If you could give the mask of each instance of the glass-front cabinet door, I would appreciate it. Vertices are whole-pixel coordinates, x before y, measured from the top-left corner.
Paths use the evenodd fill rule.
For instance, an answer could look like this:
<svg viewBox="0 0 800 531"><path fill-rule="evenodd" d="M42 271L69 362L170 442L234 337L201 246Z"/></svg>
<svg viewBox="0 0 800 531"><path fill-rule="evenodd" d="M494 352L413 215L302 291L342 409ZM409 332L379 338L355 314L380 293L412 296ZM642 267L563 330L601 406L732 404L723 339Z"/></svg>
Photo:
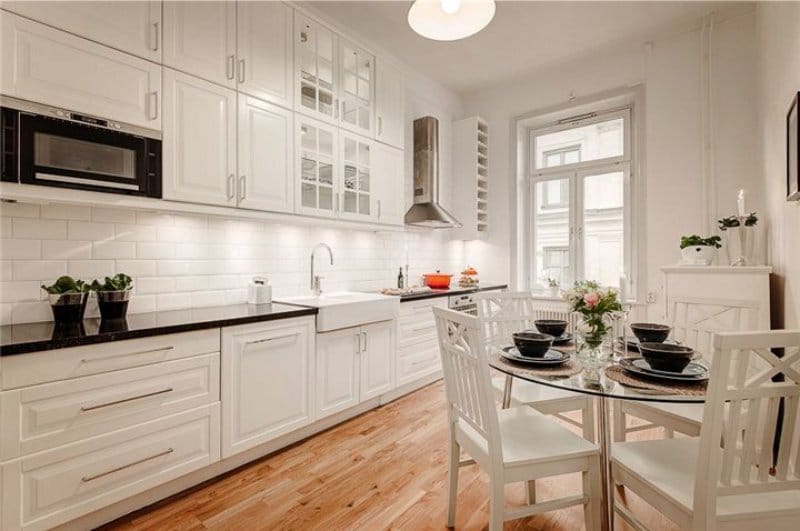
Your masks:
<svg viewBox="0 0 800 531"><path fill-rule="evenodd" d="M371 135L373 119L374 57L346 40L341 40L341 65L340 69L341 77L341 105L340 122L342 126L365 135Z"/></svg>
<svg viewBox="0 0 800 531"><path fill-rule="evenodd" d="M353 219L367 219L376 217L373 206L373 187L371 171L372 167L372 149L371 142L367 139L341 131L340 139L341 148L340 166L342 185L342 217Z"/></svg>
<svg viewBox="0 0 800 531"><path fill-rule="evenodd" d="M297 195L297 213L335 217L338 212L338 188L336 176L337 132L335 127L313 119L297 116L296 121L297 135L296 139L297 153L297 172L299 187Z"/></svg>
<svg viewBox="0 0 800 531"><path fill-rule="evenodd" d="M296 110L329 121L338 120L338 107L336 79L337 73L337 38L333 32L315 21L296 13L295 26L295 54L297 82Z"/></svg>

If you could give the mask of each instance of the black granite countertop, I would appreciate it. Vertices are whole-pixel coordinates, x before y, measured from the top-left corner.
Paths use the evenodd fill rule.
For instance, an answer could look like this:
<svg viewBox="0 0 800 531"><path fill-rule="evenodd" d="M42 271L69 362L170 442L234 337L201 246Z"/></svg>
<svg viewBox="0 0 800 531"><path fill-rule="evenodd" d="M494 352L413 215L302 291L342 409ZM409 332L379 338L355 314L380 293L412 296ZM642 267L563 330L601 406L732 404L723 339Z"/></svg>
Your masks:
<svg viewBox="0 0 800 531"><path fill-rule="evenodd" d="M52 322L29 323L0 326L0 356L19 354L93 344L112 341L183 332L311 315L315 315L318 309L279 303L259 305L242 304L225 306L131 314L125 320L101 322L100 318L86 319L78 324L67 326L57 326Z"/></svg>
<svg viewBox="0 0 800 531"><path fill-rule="evenodd" d="M481 282L479 285L467 288L462 288L454 285L449 289L437 289L430 291L400 295L401 302L405 302L419 300L456 295L472 293L483 291L508 289L508 285L504 283Z"/></svg>

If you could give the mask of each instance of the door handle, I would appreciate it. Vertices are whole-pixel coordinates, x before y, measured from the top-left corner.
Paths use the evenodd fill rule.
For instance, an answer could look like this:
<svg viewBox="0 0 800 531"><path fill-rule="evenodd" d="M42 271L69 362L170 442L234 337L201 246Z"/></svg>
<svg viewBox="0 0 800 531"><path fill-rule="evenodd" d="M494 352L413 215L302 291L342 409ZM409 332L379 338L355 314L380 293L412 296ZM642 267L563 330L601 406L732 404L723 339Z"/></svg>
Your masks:
<svg viewBox="0 0 800 531"><path fill-rule="evenodd" d="M261 339L246 342L244 345L245 348L250 345L259 344L269 342L296 337L296 336L300 335L299 331L294 333Z"/></svg>
<svg viewBox="0 0 800 531"><path fill-rule="evenodd" d="M246 195L246 176L242 175L239 180L239 200L242 201L245 199Z"/></svg>
<svg viewBox="0 0 800 531"><path fill-rule="evenodd" d="M85 412L96 410L133 401L156 396L172 392L173 388L169 387L164 389L132 397L117 400L93 406L81 406L80 411Z"/></svg>
<svg viewBox="0 0 800 531"><path fill-rule="evenodd" d="M334 194L334 198L335 202L334 207L335 212L337 212L338 214L340 207L339 198L339 194L338 192Z"/></svg>
<svg viewBox="0 0 800 531"><path fill-rule="evenodd" d="M361 341L361 335L360 333L356 333L355 335L354 333L354 343L355 353L359 354L362 350Z"/></svg>
<svg viewBox="0 0 800 531"><path fill-rule="evenodd" d="M155 91L150 93L150 119L155 121L158 117L158 93L159 92Z"/></svg>
<svg viewBox="0 0 800 531"><path fill-rule="evenodd" d="M361 335L363 335L364 340L363 343L363 347L362 352L366 352L367 350L368 341L367 337L367 332L363 331L362 330Z"/></svg>
<svg viewBox="0 0 800 531"><path fill-rule="evenodd" d="M231 173L228 177L227 188L227 199L231 201L234 197L234 187L235 175Z"/></svg>
<svg viewBox="0 0 800 531"><path fill-rule="evenodd" d="M169 454L173 453L174 449L170 447L166 450L153 455L104 472L89 476L85 476L80 479L83 483L89 482L132 467L136 465L144 463Z"/></svg>
<svg viewBox="0 0 800 531"><path fill-rule="evenodd" d="M378 117L378 135L381 135L382 133L382 117Z"/></svg>
<svg viewBox="0 0 800 531"><path fill-rule="evenodd" d="M381 200L377 200L377 215L378 219L381 219Z"/></svg>
<svg viewBox="0 0 800 531"><path fill-rule="evenodd" d="M235 76L234 69L235 71L235 55L228 55L226 62L226 78L232 80Z"/></svg>
<svg viewBox="0 0 800 531"><path fill-rule="evenodd" d="M243 84L245 81L245 60L240 58L239 63L239 77L238 81Z"/></svg>
<svg viewBox="0 0 800 531"><path fill-rule="evenodd" d="M152 25L154 31L153 32L153 51L158 51L160 46L159 39L159 22L154 22Z"/></svg>

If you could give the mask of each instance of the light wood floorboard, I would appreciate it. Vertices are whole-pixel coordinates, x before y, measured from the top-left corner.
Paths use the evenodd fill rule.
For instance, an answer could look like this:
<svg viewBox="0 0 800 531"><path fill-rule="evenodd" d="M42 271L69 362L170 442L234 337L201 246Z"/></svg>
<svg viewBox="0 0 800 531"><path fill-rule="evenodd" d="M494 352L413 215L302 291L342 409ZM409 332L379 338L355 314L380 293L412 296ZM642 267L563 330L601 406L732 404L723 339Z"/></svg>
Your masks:
<svg viewBox="0 0 800 531"><path fill-rule="evenodd" d="M106 525L104 530L278 530L343 530L348 529L445 530L447 429L443 384L439 382L357 417L306 440ZM488 528L488 479L475 465L461 469L456 524L456 529L479 530ZM577 530L583 527L583 510L577 507L505 523L505 530ZM543 500L578 491L581 482L578 474L537 481L537 498ZM676 529L674 525L629 493L627 499L633 510L650 529L669 531ZM506 504L514 506L524 505L523 484L506 486ZM630 529L617 518L617 529ZM640 432L644 438L658 435Z"/></svg>

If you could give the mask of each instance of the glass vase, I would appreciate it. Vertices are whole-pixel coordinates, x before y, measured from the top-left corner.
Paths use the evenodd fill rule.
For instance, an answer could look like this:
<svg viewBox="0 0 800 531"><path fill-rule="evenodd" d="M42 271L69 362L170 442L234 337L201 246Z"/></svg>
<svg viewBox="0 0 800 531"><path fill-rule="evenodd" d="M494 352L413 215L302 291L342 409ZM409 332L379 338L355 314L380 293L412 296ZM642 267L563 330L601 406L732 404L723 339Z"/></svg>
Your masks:
<svg viewBox="0 0 800 531"><path fill-rule="evenodd" d="M744 266L753 265L753 253L755 241L755 227L747 226L743 223L738 227L733 227L729 228L724 232L727 251L731 266Z"/></svg>
<svg viewBox="0 0 800 531"><path fill-rule="evenodd" d="M582 366L586 369L591 369L595 372L609 362L613 357L613 327L609 326L605 330L598 332L579 332L577 340L577 357Z"/></svg>

